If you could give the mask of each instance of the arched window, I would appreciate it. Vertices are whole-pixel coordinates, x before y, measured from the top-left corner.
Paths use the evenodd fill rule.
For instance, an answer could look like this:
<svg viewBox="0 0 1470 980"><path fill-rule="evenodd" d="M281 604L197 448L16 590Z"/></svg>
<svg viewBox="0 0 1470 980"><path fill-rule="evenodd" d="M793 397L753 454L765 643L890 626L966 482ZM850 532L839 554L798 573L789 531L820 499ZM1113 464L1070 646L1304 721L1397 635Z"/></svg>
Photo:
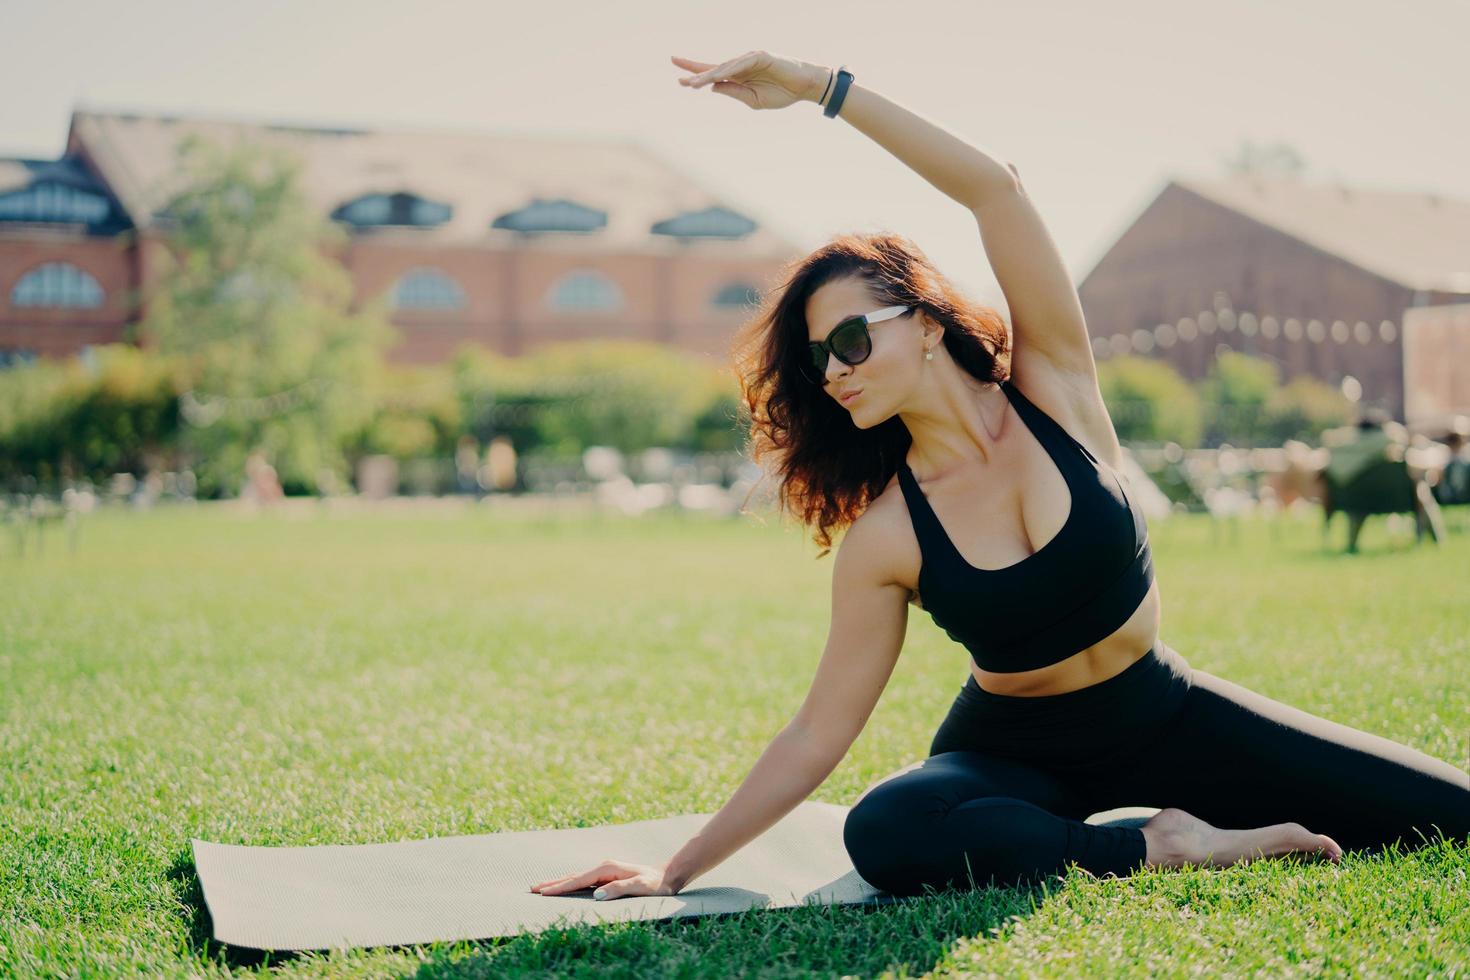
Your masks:
<svg viewBox="0 0 1470 980"><path fill-rule="evenodd" d="M677 238L719 238L736 239L749 234L758 228L756 223L747 217L726 208L716 206L697 211L685 212L672 218L657 222L650 226L650 234L673 236Z"/></svg>
<svg viewBox="0 0 1470 980"><path fill-rule="evenodd" d="M44 264L28 272L16 283L11 292L10 302L13 307L87 308L101 307L105 295L95 278L76 266L68 263L53 262Z"/></svg>
<svg viewBox="0 0 1470 980"><path fill-rule="evenodd" d="M599 311L615 311L623 306L622 294L616 283L600 272L585 270L571 273L554 284L550 291L547 305L553 310L568 312Z"/></svg>
<svg viewBox="0 0 1470 980"><path fill-rule="evenodd" d="M401 310L432 310L463 309L466 305L466 298L463 290L456 280L440 270L431 268L417 268L407 272L396 281L392 296L394 308Z"/></svg>
<svg viewBox="0 0 1470 980"><path fill-rule="evenodd" d="M434 226L448 222L452 214L452 208L448 204L429 200L422 198L413 198L409 208L409 216L412 224L422 226Z"/></svg>
<svg viewBox="0 0 1470 980"><path fill-rule="evenodd" d="M531 204L517 210L498 216L491 224L492 228L507 229L524 233L559 232L572 232L589 233L605 227L607 223L607 213L567 199L550 199L534 198Z"/></svg>
<svg viewBox="0 0 1470 980"><path fill-rule="evenodd" d="M388 226L433 227L449 222L454 211L450 204L431 200L409 192L391 193L373 193L360 196L341 205L332 212L331 218L361 228Z"/></svg>
<svg viewBox="0 0 1470 980"><path fill-rule="evenodd" d="M761 299L761 294L755 286L744 282L732 282L721 288L713 298L712 303L717 308L742 308L758 305Z"/></svg>
<svg viewBox="0 0 1470 980"><path fill-rule="evenodd" d="M111 208L107 199L101 195L76 189L60 183L38 182L22 190L0 196L0 221L101 224L110 217Z"/></svg>
<svg viewBox="0 0 1470 980"><path fill-rule="evenodd" d="M340 208L339 217L350 223L360 225L376 225L388 223L391 215L391 201L387 195L376 194L364 196Z"/></svg>

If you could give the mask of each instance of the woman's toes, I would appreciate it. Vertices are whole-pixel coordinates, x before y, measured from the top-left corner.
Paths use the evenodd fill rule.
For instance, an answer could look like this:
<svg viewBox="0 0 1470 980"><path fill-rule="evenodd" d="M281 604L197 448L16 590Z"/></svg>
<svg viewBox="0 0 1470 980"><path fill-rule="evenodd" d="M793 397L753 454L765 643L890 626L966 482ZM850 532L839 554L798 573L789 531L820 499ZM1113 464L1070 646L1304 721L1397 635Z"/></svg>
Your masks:
<svg viewBox="0 0 1470 980"><path fill-rule="evenodd" d="M1283 825L1286 832L1284 843L1288 851L1300 852L1306 855L1333 861L1339 860L1342 852L1341 847L1330 837L1312 832L1298 822Z"/></svg>

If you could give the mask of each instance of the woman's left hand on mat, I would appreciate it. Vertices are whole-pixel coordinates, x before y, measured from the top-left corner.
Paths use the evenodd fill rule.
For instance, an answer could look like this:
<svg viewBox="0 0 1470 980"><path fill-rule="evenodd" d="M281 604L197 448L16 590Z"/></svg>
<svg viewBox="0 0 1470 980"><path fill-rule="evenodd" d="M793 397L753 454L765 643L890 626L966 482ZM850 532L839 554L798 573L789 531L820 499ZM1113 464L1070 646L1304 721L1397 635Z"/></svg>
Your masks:
<svg viewBox="0 0 1470 980"><path fill-rule="evenodd" d="M664 882L664 869L659 867L607 860L593 868L583 872L545 881L532 886L531 891L544 895L560 895L595 886L594 898L602 900L615 898L675 894Z"/></svg>

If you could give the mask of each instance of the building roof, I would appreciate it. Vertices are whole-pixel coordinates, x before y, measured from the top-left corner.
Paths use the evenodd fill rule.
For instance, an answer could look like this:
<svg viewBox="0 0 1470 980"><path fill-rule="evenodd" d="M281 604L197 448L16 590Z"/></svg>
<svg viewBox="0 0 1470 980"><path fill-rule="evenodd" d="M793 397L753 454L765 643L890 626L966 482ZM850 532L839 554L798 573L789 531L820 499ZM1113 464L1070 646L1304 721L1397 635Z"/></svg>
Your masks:
<svg viewBox="0 0 1470 980"><path fill-rule="evenodd" d="M1306 182L1292 177L1246 175L1222 179L1176 179L1172 183L1385 278L1412 289L1470 292L1470 202L1435 194L1369 189Z"/></svg>
<svg viewBox="0 0 1470 980"><path fill-rule="evenodd" d="M433 228L405 229L416 240L428 238L440 244L492 243L518 238L516 230L491 227L496 219L539 201L570 201L606 213L607 225L589 233L559 233L552 236L556 246L594 251L665 252L682 246L667 235L651 234L652 226L689 213L718 209L743 213L641 144L630 140L407 129L338 129L207 118L80 110L73 113L70 145L80 143L138 226L148 227L178 192L185 177L176 164L176 147L189 132L225 143L244 140L292 151L302 159L302 190L324 216L364 195L409 193L452 206L450 220ZM797 250L795 245L756 222L754 230L745 236L715 243L721 254L785 258Z"/></svg>
<svg viewBox="0 0 1470 980"><path fill-rule="evenodd" d="M107 195L107 191L76 161L71 159L51 160L39 160L26 158L0 157L0 194L23 189L40 182L61 184L78 190Z"/></svg>
<svg viewBox="0 0 1470 980"><path fill-rule="evenodd" d="M0 157L0 224L85 226L89 234L112 236L127 229L130 223L124 209L104 185L75 157L66 157L56 160L39 160L15 157ZM64 193L55 193L57 187L66 189Z"/></svg>

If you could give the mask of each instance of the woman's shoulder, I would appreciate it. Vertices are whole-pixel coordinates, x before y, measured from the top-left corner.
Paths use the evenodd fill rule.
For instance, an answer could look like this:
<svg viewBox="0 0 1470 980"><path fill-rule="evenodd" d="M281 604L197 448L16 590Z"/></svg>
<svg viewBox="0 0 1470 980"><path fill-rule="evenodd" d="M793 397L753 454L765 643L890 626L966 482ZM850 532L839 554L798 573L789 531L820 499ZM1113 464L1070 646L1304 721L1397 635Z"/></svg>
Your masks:
<svg viewBox="0 0 1470 980"><path fill-rule="evenodd" d="M839 546L839 551L847 553L848 559L876 569L885 581L897 582L912 590L921 557L896 472L847 529Z"/></svg>

